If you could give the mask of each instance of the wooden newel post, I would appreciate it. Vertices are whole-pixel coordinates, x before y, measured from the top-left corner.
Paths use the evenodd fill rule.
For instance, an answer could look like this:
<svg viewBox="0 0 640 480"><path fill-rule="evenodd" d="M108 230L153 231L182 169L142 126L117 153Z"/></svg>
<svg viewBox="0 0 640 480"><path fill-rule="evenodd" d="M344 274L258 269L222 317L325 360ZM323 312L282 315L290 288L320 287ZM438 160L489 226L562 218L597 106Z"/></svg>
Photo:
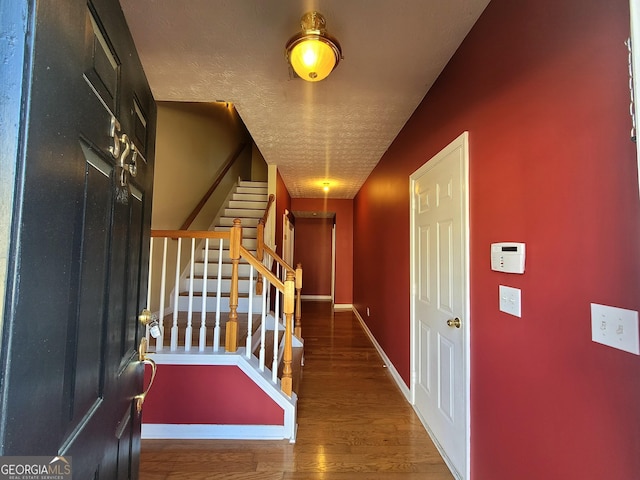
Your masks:
<svg viewBox="0 0 640 480"><path fill-rule="evenodd" d="M229 314L226 329L225 348L227 352L236 352L238 347L238 315L237 311L238 303L238 268L240 257L240 248L242 241L242 231L241 220L236 218L230 231L230 240L229 253L232 264L232 274L230 290L229 309Z"/></svg>
<svg viewBox="0 0 640 480"><path fill-rule="evenodd" d="M299 262L296 267L295 279L296 297L295 322L295 334L298 338L302 338L301 329L301 301L302 279L302 267Z"/></svg>
<svg viewBox="0 0 640 480"><path fill-rule="evenodd" d="M257 225L257 244L256 257L261 263L264 258L264 235L265 223L262 218ZM263 279L262 274L258 273L257 275L256 288L255 295L262 295L263 291Z"/></svg>
<svg viewBox="0 0 640 480"><path fill-rule="evenodd" d="M282 391L290 397L292 394L292 346L293 324L293 320L295 297L295 275L291 272L287 272L285 283L284 298L284 304L283 309L285 316L285 339L283 363L283 371L281 385Z"/></svg>

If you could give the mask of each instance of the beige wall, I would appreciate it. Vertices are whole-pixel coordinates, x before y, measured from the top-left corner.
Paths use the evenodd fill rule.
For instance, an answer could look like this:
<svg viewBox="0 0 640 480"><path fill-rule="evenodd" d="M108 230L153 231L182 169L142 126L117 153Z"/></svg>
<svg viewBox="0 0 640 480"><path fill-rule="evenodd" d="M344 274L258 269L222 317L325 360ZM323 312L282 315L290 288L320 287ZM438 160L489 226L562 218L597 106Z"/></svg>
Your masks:
<svg viewBox="0 0 640 480"><path fill-rule="evenodd" d="M179 228L210 187L240 143L251 142L250 136L234 108L226 107L224 103L188 103L158 102L158 112L152 229L175 229ZM250 144L243 152L190 229L208 229L216 215L219 207L239 177L251 179L252 148Z"/></svg>
<svg viewBox="0 0 640 480"><path fill-rule="evenodd" d="M266 162L264 158L259 150L254 143L252 146L252 163L251 180L256 181L268 181L268 167Z"/></svg>
<svg viewBox="0 0 640 480"><path fill-rule="evenodd" d="M253 142L242 121L233 107L228 107L223 103L192 103L158 102L158 108L152 220L152 229L179 229L191 212L211 186L238 147L243 142L248 144L203 209L188 230L205 230L209 229L238 179L261 181L267 181L267 167L263 157ZM154 313L160 309L160 291L162 267L163 241L155 241L151 271L152 292L150 308ZM169 239L167 247L166 284L164 306L168 307L172 301L169 296L175 285L177 240ZM179 274L184 271L190 258L191 242L186 240L182 244Z"/></svg>

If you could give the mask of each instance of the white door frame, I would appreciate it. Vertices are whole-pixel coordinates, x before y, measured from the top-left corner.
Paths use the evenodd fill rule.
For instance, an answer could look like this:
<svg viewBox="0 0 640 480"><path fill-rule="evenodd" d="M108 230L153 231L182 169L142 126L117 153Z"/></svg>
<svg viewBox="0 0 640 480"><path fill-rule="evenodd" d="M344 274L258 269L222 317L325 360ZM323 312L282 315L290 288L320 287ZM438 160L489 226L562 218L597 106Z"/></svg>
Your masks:
<svg viewBox="0 0 640 480"><path fill-rule="evenodd" d="M284 261L294 268L293 262L294 254L294 225L290 222L289 218L290 212L286 208L283 217L283 244L282 257Z"/></svg>
<svg viewBox="0 0 640 480"><path fill-rule="evenodd" d="M410 186L409 190L410 200L410 402L415 406L417 374L416 355L416 335L415 294L417 290L417 273L414 267L416 258L415 231L415 197L414 192L416 179L428 172L433 166L432 160L447 152L451 149L462 147L463 151L463 187L462 191L463 217L462 226L464 230L464 243L463 250L465 257L463 262L464 268L464 276L463 280L465 293L462 328L464 329L464 337L463 348L465 377L464 386L465 390L466 422L466 449L465 472L461 472L464 479L470 480L470 460L471 456L470 429L471 418L470 413L470 374L471 370L470 327L470 286L469 273L470 267L469 230L469 159L468 132L465 131L441 151L410 175ZM451 470L453 470L440 446L434 441L443 458ZM430 434L433 438L428 425L425 425Z"/></svg>
<svg viewBox="0 0 640 480"><path fill-rule="evenodd" d="M336 230L335 215L334 220L332 227L332 242L331 249L332 247L331 256L331 302L333 306L335 303L335 295L336 273Z"/></svg>

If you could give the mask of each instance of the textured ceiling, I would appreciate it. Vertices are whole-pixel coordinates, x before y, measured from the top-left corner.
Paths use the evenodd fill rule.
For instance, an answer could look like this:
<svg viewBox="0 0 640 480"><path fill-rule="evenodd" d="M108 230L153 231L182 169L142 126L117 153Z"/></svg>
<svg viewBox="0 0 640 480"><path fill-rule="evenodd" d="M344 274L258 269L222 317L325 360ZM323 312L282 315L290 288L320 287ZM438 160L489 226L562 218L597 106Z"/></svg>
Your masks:
<svg viewBox="0 0 640 480"><path fill-rule="evenodd" d="M330 181L330 198L353 198L367 177L413 112L490 0L323 0L302 2L298 0L120 0L155 98L159 101L209 102L219 100L233 102L266 161L277 166L292 197L323 198L322 183ZM300 16L310 10L318 10L326 17L328 32L341 43L344 59L326 80L315 83L290 78L283 45L300 29Z"/></svg>

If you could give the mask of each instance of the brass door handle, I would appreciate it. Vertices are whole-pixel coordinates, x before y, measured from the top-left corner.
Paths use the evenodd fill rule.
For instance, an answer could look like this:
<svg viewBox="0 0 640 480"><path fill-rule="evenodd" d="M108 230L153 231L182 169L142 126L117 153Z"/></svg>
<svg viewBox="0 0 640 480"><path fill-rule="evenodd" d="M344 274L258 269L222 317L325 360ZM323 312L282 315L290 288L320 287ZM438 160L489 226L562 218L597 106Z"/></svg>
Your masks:
<svg viewBox="0 0 640 480"><path fill-rule="evenodd" d="M147 342L146 338L142 338L139 347L138 351L139 357L139 361L145 365L150 365L152 368L152 375L149 384L144 392L134 397L136 401L136 408L138 413L141 413L144 401L152 386L157 372L157 366L155 361L150 358L146 356L147 346Z"/></svg>
<svg viewBox="0 0 640 480"><path fill-rule="evenodd" d="M147 309L143 309L139 315L138 318L141 323L149 328L149 332L153 338L159 338L161 335L161 331L157 315L153 314Z"/></svg>
<svg viewBox="0 0 640 480"><path fill-rule="evenodd" d="M456 318L447 320L447 325L451 327L460 328L461 324L461 322L459 318L457 316Z"/></svg>
<svg viewBox="0 0 640 480"><path fill-rule="evenodd" d="M144 308L141 312L138 317L139 321L144 325L148 325L152 323L153 319L152 313L148 309Z"/></svg>

